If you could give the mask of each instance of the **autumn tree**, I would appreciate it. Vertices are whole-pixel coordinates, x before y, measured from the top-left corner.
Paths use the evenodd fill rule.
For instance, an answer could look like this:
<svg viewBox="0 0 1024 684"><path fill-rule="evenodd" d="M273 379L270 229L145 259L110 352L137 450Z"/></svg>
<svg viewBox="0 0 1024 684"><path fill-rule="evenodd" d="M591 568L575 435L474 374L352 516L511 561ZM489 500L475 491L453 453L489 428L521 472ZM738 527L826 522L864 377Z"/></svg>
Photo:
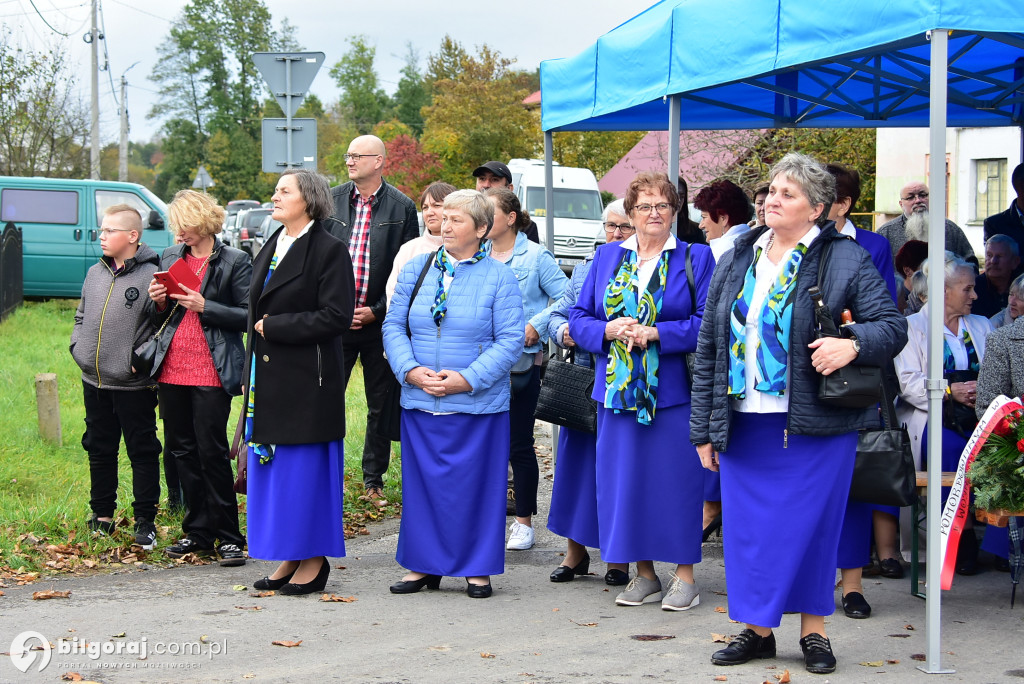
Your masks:
<svg viewBox="0 0 1024 684"><path fill-rule="evenodd" d="M393 116L411 129L414 137L419 138L423 130L423 120L422 109L431 103L431 87L419 69L419 55L410 41L407 45L407 51L399 82L393 98Z"/></svg>
<svg viewBox="0 0 1024 684"><path fill-rule="evenodd" d="M469 54L456 42L446 35L439 52L428 59L428 78L434 78L431 105L424 109L424 129L421 141L425 150L438 156L442 164L442 179L460 187L472 184L471 171L478 164L490 159L505 160L515 157L532 157L538 152L541 135L538 116L524 107L521 101L531 93L523 84L522 75L510 68L514 60L501 57L499 52L483 44L475 56Z"/></svg>
<svg viewBox="0 0 1024 684"><path fill-rule="evenodd" d="M55 46L36 51L12 42L10 29L4 26L0 33L0 174L26 176L39 175L63 177L82 177L87 174L88 156L86 145L89 128L88 115L84 104L76 94L76 83L66 52Z"/></svg>
<svg viewBox="0 0 1024 684"><path fill-rule="evenodd" d="M420 196L427 185L439 179L443 166L437 156L423 150L420 142L408 134L401 134L384 143L387 153L384 173L388 182L409 197L418 202Z"/></svg>
<svg viewBox="0 0 1024 684"><path fill-rule="evenodd" d="M366 35L357 35L346 38L350 48L330 70L330 74L342 91L339 103L354 125L361 134L369 133L375 125L383 119L390 106L390 100L387 95L380 87L374 64L376 48L368 44Z"/></svg>
<svg viewBox="0 0 1024 684"><path fill-rule="evenodd" d="M555 133L552 137L552 151L553 159L563 166L587 168L591 170L599 179L620 161L646 134L645 132L624 131L575 131Z"/></svg>

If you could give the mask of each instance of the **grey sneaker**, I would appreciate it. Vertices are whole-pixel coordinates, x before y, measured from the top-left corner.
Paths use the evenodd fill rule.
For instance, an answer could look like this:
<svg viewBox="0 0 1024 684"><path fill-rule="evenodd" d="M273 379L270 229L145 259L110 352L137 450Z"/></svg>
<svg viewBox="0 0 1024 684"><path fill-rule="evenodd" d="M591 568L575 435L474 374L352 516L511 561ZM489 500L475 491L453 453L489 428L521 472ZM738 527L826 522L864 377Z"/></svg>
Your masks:
<svg viewBox="0 0 1024 684"><path fill-rule="evenodd" d="M661 599L662 586L659 579L649 579L638 575L630 580L625 590L616 597L615 602L617 605L628 606L638 606L646 603L655 601Z"/></svg>
<svg viewBox="0 0 1024 684"><path fill-rule="evenodd" d="M662 601L662 609L669 611L684 611L697 606L700 602L699 589L696 584L690 584L682 580L673 574L670 581L669 586Z"/></svg>

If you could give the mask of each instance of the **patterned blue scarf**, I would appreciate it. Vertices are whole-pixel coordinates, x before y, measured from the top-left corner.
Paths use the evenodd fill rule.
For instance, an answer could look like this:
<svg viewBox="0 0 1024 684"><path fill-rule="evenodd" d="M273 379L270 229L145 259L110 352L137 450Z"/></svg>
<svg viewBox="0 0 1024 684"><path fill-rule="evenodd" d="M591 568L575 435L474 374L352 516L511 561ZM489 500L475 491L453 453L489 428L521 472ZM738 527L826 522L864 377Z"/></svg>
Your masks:
<svg viewBox="0 0 1024 684"><path fill-rule="evenodd" d="M635 411L638 424L649 425L654 419L657 400L659 355L660 343L651 341L645 350L635 346L627 353L627 343L619 339L611 340L605 381L606 385L605 406L615 412ZM639 269L637 252L626 249L626 254L618 270L613 276L606 291L604 302L605 316L609 321L619 317L636 318L641 326L654 326L661 312L667 277L669 249L662 252L656 271L657 277L647 284L639 284L635 295L632 287ZM649 289L654 282L654 290Z"/></svg>
<svg viewBox="0 0 1024 684"><path fill-rule="evenodd" d="M256 382L255 377L256 360L254 352L250 362L250 370L248 400L246 406L245 431L244 439L247 445L253 448L254 452L259 458L259 464L268 464L274 459L274 450L272 445L266 444L257 444L252 441L254 416ZM263 286L265 288L279 261L279 257L276 253L271 260ZM248 334L257 334L254 330Z"/></svg>
<svg viewBox="0 0 1024 684"><path fill-rule="evenodd" d="M789 254L762 305L757 331L756 348L756 362L761 380L755 384L755 389L767 394L781 396L785 393L792 307L796 292L794 286L801 261L808 248L804 244L798 244ZM757 246L753 261L746 274L743 289L737 296L732 308L730 318L729 373L729 395L741 399L745 397L745 370L746 323L756 284L756 267L763 250Z"/></svg>
<svg viewBox="0 0 1024 684"><path fill-rule="evenodd" d="M980 361L973 341L966 327L961 321L963 328L963 339L965 348L968 358L968 370L977 372L980 371ZM944 338L943 345L943 368L944 372L951 372L956 371L956 362L948 342Z"/></svg>
<svg viewBox="0 0 1024 684"><path fill-rule="evenodd" d="M431 308L431 312L435 325L439 328L447 310L447 293L444 286L444 279L446 274L454 278L455 274L455 266L448 256L443 245L435 255L434 264L439 270L439 274L435 293L434 302ZM469 263L476 263L489 255L491 251L491 240L485 240L477 251L469 261Z"/></svg>

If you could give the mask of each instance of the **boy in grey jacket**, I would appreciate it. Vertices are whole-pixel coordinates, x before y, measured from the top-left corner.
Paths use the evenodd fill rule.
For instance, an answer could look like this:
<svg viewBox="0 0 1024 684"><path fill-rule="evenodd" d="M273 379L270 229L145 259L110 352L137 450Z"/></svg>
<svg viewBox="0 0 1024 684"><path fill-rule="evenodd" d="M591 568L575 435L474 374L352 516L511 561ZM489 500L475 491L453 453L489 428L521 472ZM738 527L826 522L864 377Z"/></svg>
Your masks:
<svg viewBox="0 0 1024 684"><path fill-rule="evenodd" d="M118 479L118 451L122 434L132 469L135 519L135 542L147 550L154 549L156 541L155 518L159 496L159 457L161 446L156 433L156 386L148 375L135 373L131 365L131 352L154 332L143 305L149 284L158 268L159 258L155 251L140 242L142 226L140 213L126 203L106 209L100 231L100 242L104 257L87 272L71 336L70 351L82 371L86 429L81 442L89 456L91 488L89 529L106 534L113 533Z"/></svg>

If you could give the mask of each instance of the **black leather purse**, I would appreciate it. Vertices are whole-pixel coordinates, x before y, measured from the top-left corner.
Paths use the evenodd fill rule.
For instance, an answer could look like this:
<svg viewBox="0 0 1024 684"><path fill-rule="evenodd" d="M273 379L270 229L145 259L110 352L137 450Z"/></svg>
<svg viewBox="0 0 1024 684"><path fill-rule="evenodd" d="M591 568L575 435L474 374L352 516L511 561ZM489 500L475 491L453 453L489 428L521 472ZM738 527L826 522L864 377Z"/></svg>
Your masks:
<svg viewBox="0 0 1024 684"><path fill-rule="evenodd" d="M131 355L131 366L136 374L148 377L152 377L156 371L155 364L156 356L160 346L160 339L165 329L180 304L177 301L157 332L133 351Z"/></svg>
<svg viewBox="0 0 1024 684"><path fill-rule="evenodd" d="M916 469L913 458L909 434L905 426L898 424L893 403L882 385L881 413L882 428L859 431L856 459L850 492L850 499L868 503L899 507L911 505L916 494Z"/></svg>
<svg viewBox="0 0 1024 684"><path fill-rule="evenodd" d="M537 419L582 432L596 434L597 420L597 403L591 397L594 388L595 378L595 368L577 365L573 362L575 351L571 349L564 361L557 352L549 358L546 372L540 388L535 415Z"/></svg>
<svg viewBox="0 0 1024 684"><path fill-rule="evenodd" d="M954 401L951 397L942 403L942 422L943 426L955 432L962 437L966 439L972 434L978 422L978 418L974 408ZM943 375L950 387L954 383L973 381L978 379L979 371L965 370L946 371Z"/></svg>
<svg viewBox="0 0 1024 684"><path fill-rule="evenodd" d="M881 367L849 364L829 374L820 376L818 398L822 403L847 408L867 408L880 403L883 378ZM810 287L808 291L814 304L817 325L816 338L842 336L834 321L830 310L824 302L823 277L829 262L834 241L828 241L819 268L817 286Z"/></svg>

